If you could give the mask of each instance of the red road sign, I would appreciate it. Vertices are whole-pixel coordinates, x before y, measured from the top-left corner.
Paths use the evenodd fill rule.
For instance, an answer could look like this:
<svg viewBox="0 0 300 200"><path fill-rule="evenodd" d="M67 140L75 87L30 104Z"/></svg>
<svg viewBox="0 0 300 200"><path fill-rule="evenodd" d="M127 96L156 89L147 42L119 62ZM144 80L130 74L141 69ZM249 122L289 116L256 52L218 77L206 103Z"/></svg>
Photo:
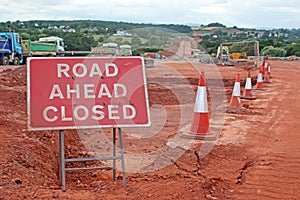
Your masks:
<svg viewBox="0 0 300 200"><path fill-rule="evenodd" d="M66 129L89 128L112 127L127 127L150 126L149 108L144 63L142 57L120 57L116 58L100 57L62 57L58 58L29 58L27 67L28 74L27 80L28 94L28 130L55 130Z"/></svg>

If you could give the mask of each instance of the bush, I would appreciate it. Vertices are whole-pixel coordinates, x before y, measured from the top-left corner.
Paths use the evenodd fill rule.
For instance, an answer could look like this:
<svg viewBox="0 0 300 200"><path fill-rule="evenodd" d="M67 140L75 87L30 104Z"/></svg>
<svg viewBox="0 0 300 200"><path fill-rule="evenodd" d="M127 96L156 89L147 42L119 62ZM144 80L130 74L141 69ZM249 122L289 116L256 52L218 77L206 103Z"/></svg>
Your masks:
<svg viewBox="0 0 300 200"><path fill-rule="evenodd" d="M287 52L285 49L277 47L269 46L267 46L263 48L261 52L262 55L267 56L265 55L270 55L274 57L285 57L285 56Z"/></svg>
<svg viewBox="0 0 300 200"><path fill-rule="evenodd" d="M155 53L163 50L164 49L154 48L141 48L139 49L133 50L133 56L139 56L145 53L149 53L150 52Z"/></svg>
<svg viewBox="0 0 300 200"><path fill-rule="evenodd" d="M67 50L72 51L90 51L91 49L91 47L97 46L97 42L92 38L94 37L90 37L82 33L67 33L64 37L65 44L67 45Z"/></svg>

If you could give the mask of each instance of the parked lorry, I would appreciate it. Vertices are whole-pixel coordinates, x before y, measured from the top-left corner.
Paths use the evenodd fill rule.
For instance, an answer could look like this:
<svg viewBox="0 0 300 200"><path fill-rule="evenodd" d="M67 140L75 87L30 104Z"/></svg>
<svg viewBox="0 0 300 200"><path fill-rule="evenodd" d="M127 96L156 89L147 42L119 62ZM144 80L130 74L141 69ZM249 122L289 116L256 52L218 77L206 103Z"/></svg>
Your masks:
<svg viewBox="0 0 300 200"><path fill-rule="evenodd" d="M45 37L39 38L39 42L51 44L54 44L56 47L56 52L59 53L65 51L65 45L63 39L57 36L48 36L50 37Z"/></svg>
<svg viewBox="0 0 300 200"><path fill-rule="evenodd" d="M27 57L38 56L56 56L61 55L64 51L64 44L63 39L56 36L53 36L41 38L38 41L22 40L19 34L11 31L5 32L0 32L0 64L7 65L11 63L15 65L18 65L25 62Z"/></svg>
<svg viewBox="0 0 300 200"><path fill-rule="evenodd" d="M28 57L38 56L49 57L53 57L58 55L62 52L64 52L64 46L63 39L55 36L52 36L48 37L40 38L39 41L35 41L25 40L22 41L23 55L24 59L26 59Z"/></svg>
<svg viewBox="0 0 300 200"><path fill-rule="evenodd" d="M4 65L8 65L10 63L14 63L12 64L18 65L23 62L23 53L21 43L21 38L19 34L14 32L8 31L6 32L0 32L0 64Z"/></svg>

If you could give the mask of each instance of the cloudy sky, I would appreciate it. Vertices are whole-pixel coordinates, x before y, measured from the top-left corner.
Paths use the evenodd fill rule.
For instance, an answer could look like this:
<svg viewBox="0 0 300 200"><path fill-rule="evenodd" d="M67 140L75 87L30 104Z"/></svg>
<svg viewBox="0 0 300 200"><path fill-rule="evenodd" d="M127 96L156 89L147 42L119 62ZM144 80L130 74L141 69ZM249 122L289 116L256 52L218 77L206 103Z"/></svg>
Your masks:
<svg viewBox="0 0 300 200"><path fill-rule="evenodd" d="M208 24L214 22L218 22L230 27L235 26L245 28L300 28L300 5L299 0L13 0L1 0L0 5L0 21L4 22L8 21L47 20L74 20L81 19L102 20L158 24L162 23L171 24Z"/></svg>

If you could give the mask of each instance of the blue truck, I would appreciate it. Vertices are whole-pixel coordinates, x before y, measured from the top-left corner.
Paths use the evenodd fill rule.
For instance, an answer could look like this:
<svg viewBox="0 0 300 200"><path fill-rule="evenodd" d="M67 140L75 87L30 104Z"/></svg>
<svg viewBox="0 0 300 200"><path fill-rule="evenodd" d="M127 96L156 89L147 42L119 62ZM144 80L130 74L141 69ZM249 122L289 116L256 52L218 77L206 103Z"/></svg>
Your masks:
<svg viewBox="0 0 300 200"><path fill-rule="evenodd" d="M22 49L21 38L19 34L14 32L6 31L8 32L0 32L0 64L4 65L8 65L11 63L15 64L13 65L18 65L21 63L23 63L23 54Z"/></svg>

